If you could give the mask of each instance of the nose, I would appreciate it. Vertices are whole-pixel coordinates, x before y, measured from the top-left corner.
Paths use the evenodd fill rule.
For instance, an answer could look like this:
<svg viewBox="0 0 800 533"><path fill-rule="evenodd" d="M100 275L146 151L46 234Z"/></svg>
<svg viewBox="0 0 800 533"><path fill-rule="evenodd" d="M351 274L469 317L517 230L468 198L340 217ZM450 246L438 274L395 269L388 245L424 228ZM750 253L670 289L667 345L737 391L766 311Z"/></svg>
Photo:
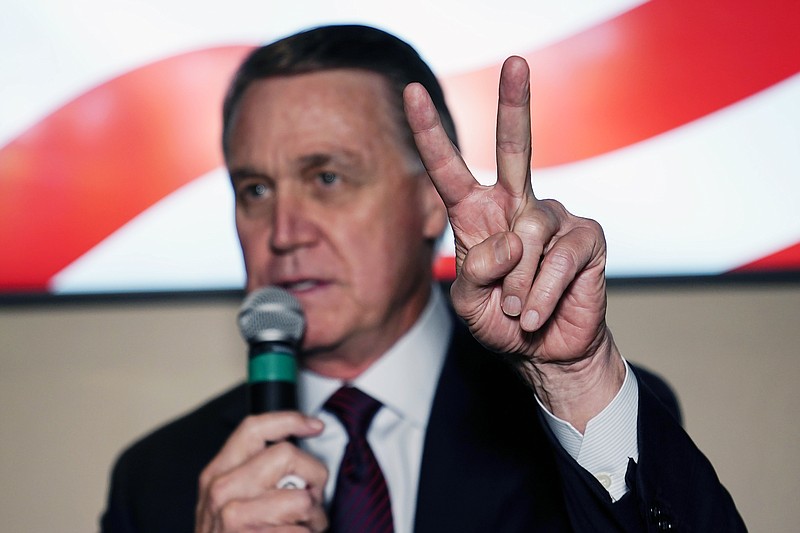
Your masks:
<svg viewBox="0 0 800 533"><path fill-rule="evenodd" d="M304 201L302 195L292 190L284 190L277 193L273 207L272 220L272 230L269 243L271 250L275 253L285 253L290 252L298 248L311 245L316 241L317 235L316 225L313 221L313 215L310 211L312 207L309 203Z"/></svg>

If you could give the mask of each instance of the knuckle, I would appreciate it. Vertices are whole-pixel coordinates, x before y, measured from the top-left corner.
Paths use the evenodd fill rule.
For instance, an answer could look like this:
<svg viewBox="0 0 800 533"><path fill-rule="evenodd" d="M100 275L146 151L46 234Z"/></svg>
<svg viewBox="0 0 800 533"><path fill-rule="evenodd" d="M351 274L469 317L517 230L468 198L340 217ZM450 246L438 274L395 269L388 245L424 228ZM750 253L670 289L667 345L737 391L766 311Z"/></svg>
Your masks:
<svg viewBox="0 0 800 533"><path fill-rule="evenodd" d="M286 441L280 441L270 446L270 449L275 458L281 460L291 460L293 456L298 452L297 448L292 444Z"/></svg>
<svg viewBox="0 0 800 533"><path fill-rule="evenodd" d="M329 472L327 467L322 463L316 460L313 465L314 469L313 476L319 486L325 486L327 482L329 476Z"/></svg>
<svg viewBox="0 0 800 533"><path fill-rule="evenodd" d="M248 415L242 422L239 427L242 433L248 438L254 438L258 436L259 430L259 426L257 418L253 415Z"/></svg>
<svg viewBox="0 0 800 533"><path fill-rule="evenodd" d="M481 278L483 273L487 269L485 257L470 250L470 253L467 254L461 268L461 273L464 278L471 281L477 280Z"/></svg>
<svg viewBox="0 0 800 533"><path fill-rule="evenodd" d="M563 204L555 199L550 198L540 199L540 207L548 210L555 211L565 211Z"/></svg>
<svg viewBox="0 0 800 533"><path fill-rule="evenodd" d="M590 255L599 257L604 259L607 245L603 228L598 222L590 219L586 219L587 225L580 233L581 237L585 235L584 241L591 244Z"/></svg>
<svg viewBox="0 0 800 533"><path fill-rule="evenodd" d="M294 501L295 510L296 516L299 521L306 521L310 519L315 503L309 492L305 490L298 490L291 494Z"/></svg>
<svg viewBox="0 0 800 533"><path fill-rule="evenodd" d="M530 149L530 143L523 142L512 139L498 139L496 145L499 150L506 153L516 154L519 153L524 153Z"/></svg>
<svg viewBox="0 0 800 533"><path fill-rule="evenodd" d="M593 219L589 218L584 218L582 219L592 232L598 234L603 235L604 231L600 223Z"/></svg>
<svg viewBox="0 0 800 533"><path fill-rule="evenodd" d="M566 217L572 216L562 203L553 199L541 199L539 206L541 211L549 214L550 216L560 220Z"/></svg>
<svg viewBox="0 0 800 533"><path fill-rule="evenodd" d="M560 275L566 275L576 272L578 261L573 250L566 247L555 247L545 256L544 261L546 268Z"/></svg>
<svg viewBox="0 0 800 533"><path fill-rule="evenodd" d="M210 484L207 491L208 497L208 504L212 511L216 513L220 511L224 507L227 502L228 484L224 478L215 478Z"/></svg>
<svg viewBox="0 0 800 533"><path fill-rule="evenodd" d="M531 246L539 248L543 248L555 232L558 226L557 218L550 213L545 211L536 211L520 219L514 223L514 232L519 234L526 246Z"/></svg>
<svg viewBox="0 0 800 533"><path fill-rule="evenodd" d="M271 445L268 449L268 453L273 464L280 465L281 471L289 472L294 471L299 459L300 452L297 447L290 443L285 441L281 441Z"/></svg>
<svg viewBox="0 0 800 533"><path fill-rule="evenodd" d="M548 224L549 216L544 212L540 211L536 211L520 218L514 225L514 230L527 235L537 235L545 230Z"/></svg>
<svg viewBox="0 0 800 533"><path fill-rule="evenodd" d="M256 424L257 420L257 415L250 414L245 417L241 423L241 427L247 431L251 431Z"/></svg>
<svg viewBox="0 0 800 533"><path fill-rule="evenodd" d="M589 234L589 236L593 237L597 239L604 240L604 230L600 223L593 219L589 218L576 217L580 223L580 227Z"/></svg>
<svg viewBox="0 0 800 533"><path fill-rule="evenodd" d="M223 529L236 529L242 522L242 518L243 514L242 509L242 504L237 501L231 501L224 506L219 512L219 517L220 521L223 526Z"/></svg>
<svg viewBox="0 0 800 533"><path fill-rule="evenodd" d="M198 480L199 489L202 491L210 484L213 478L212 470L210 464L202 470Z"/></svg>
<svg viewBox="0 0 800 533"><path fill-rule="evenodd" d="M519 270L514 270L505 277L503 283L503 288L504 292L508 291L515 292L523 291L530 288L531 282L530 275L528 272Z"/></svg>

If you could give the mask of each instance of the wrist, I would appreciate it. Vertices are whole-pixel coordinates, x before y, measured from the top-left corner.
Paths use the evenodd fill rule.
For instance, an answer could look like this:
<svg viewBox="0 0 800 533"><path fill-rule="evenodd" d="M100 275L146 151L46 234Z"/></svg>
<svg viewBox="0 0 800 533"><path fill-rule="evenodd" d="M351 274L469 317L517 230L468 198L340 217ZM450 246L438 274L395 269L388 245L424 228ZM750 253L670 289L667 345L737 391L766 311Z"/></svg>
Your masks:
<svg viewBox="0 0 800 533"><path fill-rule="evenodd" d="M622 387L625 376L625 364L609 330L605 328L595 347L583 357L572 362L556 361L535 362L531 360L522 363L520 368L524 379L532 386L541 403L555 416L568 422L579 431L583 433L589 420L601 412L613 399Z"/></svg>

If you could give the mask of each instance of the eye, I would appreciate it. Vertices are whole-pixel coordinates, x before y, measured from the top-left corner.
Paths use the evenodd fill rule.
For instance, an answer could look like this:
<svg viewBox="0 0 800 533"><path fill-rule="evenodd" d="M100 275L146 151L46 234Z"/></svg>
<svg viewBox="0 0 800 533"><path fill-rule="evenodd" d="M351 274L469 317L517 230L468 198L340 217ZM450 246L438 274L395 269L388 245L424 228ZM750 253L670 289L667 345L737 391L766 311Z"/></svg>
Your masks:
<svg viewBox="0 0 800 533"><path fill-rule="evenodd" d="M252 183L247 185L242 188L242 192L245 197L252 199L259 199L264 197L268 194L268 190L267 186L263 183Z"/></svg>
<svg viewBox="0 0 800 533"><path fill-rule="evenodd" d="M269 197L271 193L271 190L268 184L262 181L251 180L253 181L243 182L237 187L237 195L240 201L247 203L258 202Z"/></svg>
<svg viewBox="0 0 800 533"><path fill-rule="evenodd" d="M323 171L317 175L319 182L327 186L332 185L341 180L339 175L333 172L327 171Z"/></svg>
<svg viewBox="0 0 800 533"><path fill-rule="evenodd" d="M250 186L248 192L252 196L257 197L261 197L267 194L267 187L263 183L259 183Z"/></svg>

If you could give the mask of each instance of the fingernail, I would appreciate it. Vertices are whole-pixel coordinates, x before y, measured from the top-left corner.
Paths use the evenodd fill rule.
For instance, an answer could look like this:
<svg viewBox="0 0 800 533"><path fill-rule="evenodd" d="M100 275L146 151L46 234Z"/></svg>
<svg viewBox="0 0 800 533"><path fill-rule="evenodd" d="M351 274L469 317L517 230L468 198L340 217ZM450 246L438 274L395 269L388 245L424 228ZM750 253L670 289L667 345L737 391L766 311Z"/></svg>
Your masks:
<svg viewBox="0 0 800 533"><path fill-rule="evenodd" d="M324 428L324 424L321 420L314 418L309 418L308 420L308 424L311 429L316 430L321 430Z"/></svg>
<svg viewBox="0 0 800 533"><path fill-rule="evenodd" d="M539 319L539 313L533 310L528 310L524 315L521 320L521 325L524 330L529 331L535 331L538 325Z"/></svg>
<svg viewBox="0 0 800 533"><path fill-rule="evenodd" d="M494 252L496 257L496 261L501 264L507 263L510 259L509 247L505 238L503 239L498 239L494 244Z"/></svg>
<svg viewBox="0 0 800 533"><path fill-rule="evenodd" d="M516 296L510 295L505 297L503 301L502 308L505 314L511 316L518 316L521 311L521 300Z"/></svg>

